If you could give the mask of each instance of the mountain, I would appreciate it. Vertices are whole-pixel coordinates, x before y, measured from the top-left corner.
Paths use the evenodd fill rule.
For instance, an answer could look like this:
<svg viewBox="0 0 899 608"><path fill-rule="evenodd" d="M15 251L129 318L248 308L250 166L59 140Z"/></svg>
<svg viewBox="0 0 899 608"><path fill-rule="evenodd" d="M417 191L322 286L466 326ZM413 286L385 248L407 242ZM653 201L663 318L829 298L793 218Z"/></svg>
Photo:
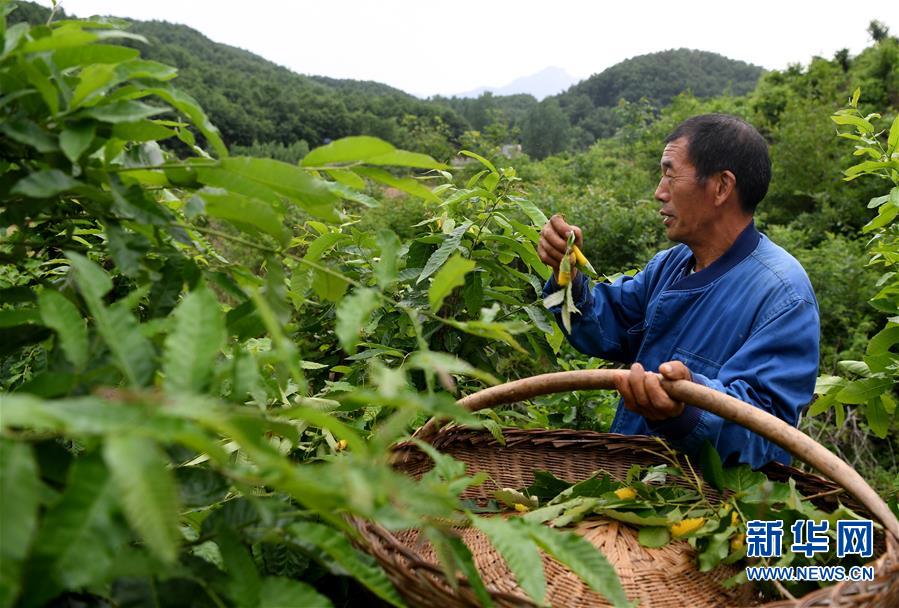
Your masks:
<svg viewBox="0 0 899 608"><path fill-rule="evenodd" d="M357 134L375 135L401 146L420 147L421 140L433 132L456 141L469 126L456 112L445 106L426 102L404 92L380 83L301 75L245 50L212 41L201 33L187 26L159 21L124 20L129 24L129 31L144 36L149 44L128 40L120 42L140 50L143 58L158 61L178 68L177 87L195 97L219 129L227 145L251 146L255 143L275 143L289 147L302 139L312 147L334 139ZM49 9L30 2L19 2L9 21L46 22ZM66 18L60 11L56 19Z"/></svg>
<svg viewBox="0 0 899 608"><path fill-rule="evenodd" d="M682 48L643 55L628 59L582 81L556 97L572 124L580 127L597 137L607 136L616 127L611 119L611 111L621 99L634 102L644 98L654 107L665 106L673 97L688 90L700 98L717 96L727 92L734 95L743 95L753 90L764 70L760 67L710 52Z"/></svg>
<svg viewBox="0 0 899 608"><path fill-rule="evenodd" d="M264 153L293 155L295 151L349 135L375 135L403 148L426 152L445 161L456 152L465 131L491 129L499 144L514 140L523 131L532 113L541 111L544 104L558 104L572 126L577 148L592 144L595 139L613 134L625 119L614 109L620 99L635 101L645 98L657 109L686 89L703 98L729 92L737 96L752 90L763 69L709 52L681 49L640 56L623 61L561 92L573 79L559 68L548 68L472 98L462 97L420 99L383 83L301 75L243 49L217 43L188 26L159 21L126 20L131 31L144 36L149 44L128 40L121 42L139 49L144 57L179 68L175 86L195 97L219 128L228 146L264 146ZM31 2L18 2L8 22L46 23L49 9ZM60 10L57 19L66 18ZM541 102L535 98L549 96Z"/></svg>
<svg viewBox="0 0 899 608"><path fill-rule="evenodd" d="M456 97L469 98L480 97L485 91L497 96L503 96L521 94L528 94L540 100L546 97L560 93L575 84L576 80L561 68L557 67L548 67L534 74L518 78L503 86L497 87L482 87L463 93L457 94Z"/></svg>

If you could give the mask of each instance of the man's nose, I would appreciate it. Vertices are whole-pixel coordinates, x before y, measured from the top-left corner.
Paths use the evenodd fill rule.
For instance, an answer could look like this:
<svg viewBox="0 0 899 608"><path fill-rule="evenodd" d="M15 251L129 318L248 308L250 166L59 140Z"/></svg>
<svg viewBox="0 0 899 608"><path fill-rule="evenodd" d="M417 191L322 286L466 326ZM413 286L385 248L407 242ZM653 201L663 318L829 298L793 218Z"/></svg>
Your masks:
<svg viewBox="0 0 899 608"><path fill-rule="evenodd" d="M667 196L667 190L665 187L665 179L661 178L654 193L654 198L661 202L665 202L664 196Z"/></svg>

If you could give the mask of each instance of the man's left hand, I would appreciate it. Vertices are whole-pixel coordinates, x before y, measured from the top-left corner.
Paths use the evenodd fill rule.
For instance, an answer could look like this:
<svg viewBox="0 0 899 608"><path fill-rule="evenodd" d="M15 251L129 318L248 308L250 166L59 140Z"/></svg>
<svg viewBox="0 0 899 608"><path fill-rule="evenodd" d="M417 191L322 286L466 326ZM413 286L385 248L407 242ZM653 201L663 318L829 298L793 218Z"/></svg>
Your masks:
<svg viewBox="0 0 899 608"><path fill-rule="evenodd" d="M634 363L628 371L622 371L615 376L615 386L622 396L626 408L643 416L648 420L659 421L680 415L684 409L684 403L672 400L662 388L658 374L646 372L640 363ZM667 380L692 380L692 375L689 369L681 362L676 360L663 363L659 369L663 378Z"/></svg>

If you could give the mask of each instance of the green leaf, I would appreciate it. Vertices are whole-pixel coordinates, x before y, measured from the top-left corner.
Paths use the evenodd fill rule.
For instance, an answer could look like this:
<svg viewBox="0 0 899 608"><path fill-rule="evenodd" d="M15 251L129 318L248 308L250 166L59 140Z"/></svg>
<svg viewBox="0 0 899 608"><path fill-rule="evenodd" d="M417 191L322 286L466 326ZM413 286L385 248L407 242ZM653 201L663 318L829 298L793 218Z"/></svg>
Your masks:
<svg viewBox="0 0 899 608"><path fill-rule="evenodd" d="M485 176L490 173L490 169L484 169L475 174L468 180L466 184L466 188L471 188L477 184ZM449 201L454 197L449 197L451 198L447 200L442 204L450 204ZM482 193L486 193L486 190L478 189L478 191Z"/></svg>
<svg viewBox="0 0 899 608"><path fill-rule="evenodd" d="M250 608L256 605L260 597L262 586L262 581L255 563L247 548L241 541L235 528L221 526L216 529L216 543L220 549L225 568L229 575L226 584L229 597L238 608Z"/></svg>
<svg viewBox="0 0 899 608"><path fill-rule="evenodd" d="M353 354L361 337L361 331L368 323L370 315L378 305L377 292L371 289L364 288L354 290L351 294L343 298L337 307L335 332L344 350L349 354Z"/></svg>
<svg viewBox="0 0 899 608"><path fill-rule="evenodd" d="M410 367L425 370L435 371L439 370L446 373L467 375L481 380L488 384L494 385L500 382L491 374L479 369L451 354L427 350L429 351L416 351L409 356L407 363Z"/></svg>
<svg viewBox="0 0 899 608"><path fill-rule="evenodd" d="M873 433L878 437L882 439L886 438L889 428L890 418L883 406L881 396L877 396L868 401L865 410L866 417L868 425Z"/></svg>
<svg viewBox="0 0 899 608"><path fill-rule="evenodd" d="M112 131L113 136L119 139L127 141L150 141L163 140L176 135L176 131L150 120L142 120L134 122L120 123L114 125Z"/></svg>
<svg viewBox="0 0 899 608"><path fill-rule="evenodd" d="M435 202L439 202L439 198L429 189L420 182L412 178L407 177L403 178L396 177L385 170L373 167L360 167L355 169L355 172L360 175L398 189L412 195L425 200Z"/></svg>
<svg viewBox="0 0 899 608"><path fill-rule="evenodd" d="M398 166L427 169L446 169L446 165L437 161L430 156L421 153L411 152L403 150L395 150L384 154L367 158L364 163L372 165Z"/></svg>
<svg viewBox="0 0 899 608"><path fill-rule="evenodd" d="M61 171L53 169L33 173L17 182L10 192L14 194L21 194L33 198L49 198L79 186L79 182L73 179Z"/></svg>
<svg viewBox="0 0 899 608"><path fill-rule="evenodd" d="M78 65L87 65L103 63L118 63L139 57L140 52L136 49L116 45L94 44L89 46L77 46L55 50L52 54L52 60L54 65L61 70Z"/></svg>
<svg viewBox="0 0 899 608"><path fill-rule="evenodd" d="M368 208L376 208L380 206L378 200L364 193L337 182L325 182L333 193L340 198L344 200L351 201L359 203Z"/></svg>
<svg viewBox="0 0 899 608"><path fill-rule="evenodd" d="M116 496L117 492L102 461L94 454L77 458L69 475L68 484L61 499L52 505L44 517L34 543L34 568L41 573L36 585L37 597L30 597L37 605L41 596L48 601L63 589L76 589L102 580L115 561L118 553L129 539L127 532L117 520Z"/></svg>
<svg viewBox="0 0 899 608"><path fill-rule="evenodd" d="M549 279L552 271L548 266L541 261L532 244L528 242L523 242L507 236L495 234L491 234L482 236L482 240L486 242L497 242L505 246L507 251L516 253L530 268L545 280Z"/></svg>
<svg viewBox="0 0 899 608"><path fill-rule="evenodd" d="M88 363L88 336L85 322L75 305L59 292L46 288L38 297L38 302L41 318L44 324L52 329L57 333L60 345L67 358L78 369L83 369Z"/></svg>
<svg viewBox="0 0 899 608"><path fill-rule="evenodd" d="M112 281L103 269L80 254L71 252L66 255L70 262L76 283L85 299L100 301L112 288Z"/></svg>
<svg viewBox="0 0 899 608"><path fill-rule="evenodd" d="M85 45L97 40L99 37L96 33L85 31L78 27L68 26L64 26L53 31L47 36L37 38L27 42L18 50L22 53L33 53L69 47Z"/></svg>
<svg viewBox="0 0 899 608"><path fill-rule="evenodd" d="M329 176L337 182L343 185L360 191L365 189L365 181L351 170L345 169L327 169L326 172Z"/></svg>
<svg viewBox="0 0 899 608"><path fill-rule="evenodd" d="M37 465L30 444L0 438L0 494L2 501L0 508L0 527L4 541L0 545L0 606L12 606L19 591L22 564L29 551L32 539L37 527L40 487Z"/></svg>
<svg viewBox="0 0 899 608"><path fill-rule="evenodd" d="M377 596L393 606L404 607L404 602L384 572L371 557L356 550L344 536L331 527L311 522L299 522L290 525L287 529L300 544L311 544L330 557Z"/></svg>
<svg viewBox="0 0 899 608"><path fill-rule="evenodd" d="M379 286L383 289L396 280L397 274L397 255L401 247L400 241L396 234L390 230L384 229L378 232L377 238L380 254L379 259L374 265L374 273Z"/></svg>
<svg viewBox="0 0 899 608"><path fill-rule="evenodd" d="M448 533L445 537L446 544L459 568L468 581L476 598L482 607L489 608L494 605L491 597L477 569L471 552L465 543L458 537Z"/></svg>
<svg viewBox="0 0 899 608"><path fill-rule="evenodd" d="M4 120L0 125L0 131L11 139L18 142L32 147L42 153L53 152L58 149L57 140L34 123L30 121L22 120Z"/></svg>
<svg viewBox="0 0 899 608"><path fill-rule="evenodd" d="M301 166L316 167L340 163L360 162L395 151L395 147L389 143L375 137L365 136L354 136L339 139L328 144L311 150L301 161Z"/></svg>
<svg viewBox="0 0 899 608"><path fill-rule="evenodd" d="M198 172L199 178L210 185L234 189L242 194L270 201L272 192L283 196L312 215L335 222L338 218L335 208L339 200L338 196L329 188L328 183L311 175L305 170L293 165L272 159L241 157L232 157L221 160L219 168L211 168ZM212 177L216 178L215 182L208 181Z"/></svg>
<svg viewBox="0 0 899 608"><path fill-rule="evenodd" d="M214 367L216 359L226 338L225 322L221 307L215 295L205 285L200 285L186 296L173 311L174 324L165 341L165 349L163 355L163 370L166 390L200 393L206 387Z"/></svg>
<svg viewBox="0 0 899 608"><path fill-rule="evenodd" d="M851 382L835 396L841 402L847 404L863 404L877 397L884 392L891 390L893 383L892 379L886 378L871 377L857 380Z"/></svg>
<svg viewBox="0 0 899 608"><path fill-rule="evenodd" d="M867 133L874 133L874 128L870 122L860 117L849 115L834 115L830 117L837 125L849 125L854 126L862 132Z"/></svg>
<svg viewBox="0 0 899 608"><path fill-rule="evenodd" d="M500 517L488 518L477 517L472 519L472 525L484 533L505 561L521 589L538 604L545 603L546 583L542 560L530 528L525 529L520 519L505 520Z"/></svg>
<svg viewBox="0 0 899 608"><path fill-rule="evenodd" d="M535 306L528 305L524 307L525 312L537 328L546 334L551 334L554 330L552 325L543 312Z"/></svg>
<svg viewBox="0 0 899 608"><path fill-rule="evenodd" d="M211 469L198 466L185 466L174 469L181 503L186 507L208 507L224 499L229 491L230 483L219 473Z"/></svg>
<svg viewBox="0 0 899 608"><path fill-rule="evenodd" d="M504 342L516 350L524 354L528 354L513 337L513 333L520 333L528 329L527 324L507 323L498 323L482 321L471 321L463 322L452 320L446 320L447 323L463 332L491 340L498 340Z"/></svg>
<svg viewBox="0 0 899 608"><path fill-rule="evenodd" d="M821 414L829 410L833 405L835 401L837 391L828 393L815 399L809 408L808 415L813 417Z"/></svg>
<svg viewBox="0 0 899 608"><path fill-rule="evenodd" d="M77 253L69 252L67 256L71 264L76 282L94 319L97 329L109 347L123 372L134 386L143 386L150 380L155 368L155 353L152 345L141 332L138 321L127 308L114 305L107 308L102 301L102 296L112 288L112 281L99 266Z"/></svg>
<svg viewBox="0 0 899 608"><path fill-rule="evenodd" d="M527 528L530 535L545 552L567 567L587 583L591 588L605 597L617 608L630 606L617 574L613 567L599 550L588 541L575 533L558 531L541 525L529 524Z"/></svg>
<svg viewBox="0 0 899 608"><path fill-rule="evenodd" d="M548 344L556 355L558 354L562 344L565 339L564 335L561 329L553 321L552 326L555 331L551 334L545 334L544 336Z"/></svg>
<svg viewBox="0 0 899 608"><path fill-rule="evenodd" d="M339 301L348 288L348 282L338 276L318 270L313 270L313 277L312 288L319 297L326 301L335 302Z"/></svg>
<svg viewBox="0 0 899 608"><path fill-rule="evenodd" d="M665 525L669 522L666 517L656 515L655 511L649 510L642 512L623 511L615 509L598 507L593 511L597 514L620 521L638 526L660 526Z"/></svg>
<svg viewBox="0 0 899 608"><path fill-rule="evenodd" d="M849 360L843 360L838 362L838 367L843 371L853 374L867 377L871 375L871 371L867 364L863 361Z"/></svg>
<svg viewBox="0 0 899 608"><path fill-rule="evenodd" d="M668 528L664 526L650 526L640 528L638 535L638 540L643 547L656 548L666 545L670 539L670 534Z"/></svg>
<svg viewBox="0 0 899 608"><path fill-rule="evenodd" d="M560 305L565 301L566 290L563 288L554 292L547 296L542 300L543 304L546 309L550 309Z"/></svg>
<svg viewBox="0 0 899 608"><path fill-rule="evenodd" d="M203 201L206 215L227 220L239 228L253 227L274 237L283 244L287 242L289 236L285 228L283 218L267 203L245 196L217 188L204 188L195 194Z"/></svg>
<svg viewBox="0 0 899 608"><path fill-rule="evenodd" d="M93 95L101 92L107 89L114 84L116 66L113 64L92 64L84 67L79 74L79 82L75 89L69 102L69 107L71 111L81 106L83 102Z"/></svg>
<svg viewBox="0 0 899 608"><path fill-rule="evenodd" d="M874 336L870 339L866 352L870 355L875 355L889 352L892 347L899 342L899 325L888 325Z"/></svg>
<svg viewBox="0 0 899 608"><path fill-rule="evenodd" d="M133 100L123 100L90 108L79 113L79 116L83 116L93 118L100 121L114 124L118 123L133 122L169 111L165 108L156 106L152 106Z"/></svg>
<svg viewBox="0 0 899 608"><path fill-rule="evenodd" d="M180 534L177 489L172 473L167 467L167 459L159 447L153 440L143 436L122 434L108 436L103 447L104 460L109 468L129 523L143 537L153 555L166 562L173 562L177 555Z"/></svg>
<svg viewBox="0 0 899 608"><path fill-rule="evenodd" d="M27 308L21 308L0 310L0 328L15 327L20 325L41 322L41 318L38 310L32 307Z"/></svg>
<svg viewBox="0 0 899 608"><path fill-rule="evenodd" d="M464 258L457 253L447 261L434 277L428 291L428 298L432 312L436 313L440 308L445 298L457 287L465 284L465 275L473 270L476 265L474 261Z"/></svg>
<svg viewBox="0 0 899 608"><path fill-rule="evenodd" d="M458 250L460 244L465 234L472 224L472 221L465 221L454 229L452 233L447 237L436 251L430 256L416 282L419 283L440 269L449 257Z"/></svg>
<svg viewBox="0 0 899 608"><path fill-rule="evenodd" d="M464 286L462 292L462 296L469 314L475 314L482 308L484 294L482 280L480 272L476 272L469 277Z"/></svg>
<svg viewBox="0 0 899 608"><path fill-rule="evenodd" d="M258 602L251 606L262 608L288 608L292 607L303 608L331 608L333 605L329 599L316 591L314 587L303 582L282 577L267 577L262 580Z"/></svg>
<svg viewBox="0 0 899 608"><path fill-rule="evenodd" d="M134 79L146 79L164 81L170 80L177 75L177 69L171 66L151 60L147 60L135 59L135 60L124 62L117 66L116 75L119 80Z"/></svg>
<svg viewBox="0 0 899 608"><path fill-rule="evenodd" d="M887 154L889 156L899 148L899 115L893 120L893 121L889 132Z"/></svg>
<svg viewBox="0 0 899 608"><path fill-rule="evenodd" d="M763 473L753 471L748 465L740 465L724 469L724 485L726 489L731 490L740 495L742 495L759 485L765 483L767 479Z"/></svg>
<svg viewBox="0 0 899 608"><path fill-rule="evenodd" d="M60 136L60 147L65 155L72 163L76 163L81 156L90 146L93 140L95 132L95 124L91 122L76 123L64 129Z"/></svg>
<svg viewBox="0 0 899 608"><path fill-rule="evenodd" d="M715 447L709 441L705 441L702 445L699 458L702 471L706 480L714 487L721 492L724 488L724 473L721 459Z"/></svg>
<svg viewBox="0 0 899 608"><path fill-rule="evenodd" d="M219 157L223 158L228 156L228 150L221 138L219 131L212 123L200 106L191 96L181 90L170 88L149 88L144 91L159 97L187 116L205 138Z"/></svg>
<svg viewBox="0 0 899 608"><path fill-rule="evenodd" d="M537 228L542 228L549 220L541 210L529 200L521 198L515 198L514 200Z"/></svg>
<svg viewBox="0 0 899 608"><path fill-rule="evenodd" d="M338 232L328 232L319 236L308 245L304 259L311 261L317 261L341 239L342 235Z"/></svg>
<svg viewBox="0 0 899 608"><path fill-rule="evenodd" d="M474 159L478 161L487 168L490 172L498 174L496 167L487 159L473 152L466 150L461 150L460 154Z"/></svg>
<svg viewBox="0 0 899 608"><path fill-rule="evenodd" d="M38 62L30 62L26 61L19 64L24 71L27 79L39 92L47 107L51 115L56 116L59 111L59 97L57 88L52 85L50 80L36 64Z"/></svg>
<svg viewBox="0 0 899 608"><path fill-rule="evenodd" d="M899 214L899 207L891 204L881 206L879 210L878 215L865 225L862 229L862 233L867 233L877 229L882 228L894 220Z"/></svg>

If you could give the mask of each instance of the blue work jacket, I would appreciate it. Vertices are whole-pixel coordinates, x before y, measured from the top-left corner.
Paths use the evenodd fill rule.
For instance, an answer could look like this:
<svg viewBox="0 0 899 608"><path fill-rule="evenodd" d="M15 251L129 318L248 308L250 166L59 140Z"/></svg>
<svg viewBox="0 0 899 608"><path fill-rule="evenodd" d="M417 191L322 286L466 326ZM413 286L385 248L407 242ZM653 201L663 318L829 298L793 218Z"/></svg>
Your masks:
<svg viewBox="0 0 899 608"><path fill-rule="evenodd" d="M628 364L639 361L647 371L656 371L665 361L680 360L691 370L694 381L750 403L796 426L802 408L811 401L818 371L820 329L817 303L807 273L791 255L760 233L751 222L726 253L700 272L690 273L695 261L689 248L682 244L658 253L641 272L632 277L621 277L613 283L590 284L581 272L573 285L575 303L581 314L572 315L572 333L566 337L580 352ZM726 464L747 463L756 468L774 460L789 464L789 454L756 434L718 416L688 405L680 416L656 423L626 409L620 401L611 429L613 433L662 435L684 452L695 454L706 439L712 442ZM544 297L559 288L552 277L544 288ZM553 309L559 319L559 307Z"/></svg>

